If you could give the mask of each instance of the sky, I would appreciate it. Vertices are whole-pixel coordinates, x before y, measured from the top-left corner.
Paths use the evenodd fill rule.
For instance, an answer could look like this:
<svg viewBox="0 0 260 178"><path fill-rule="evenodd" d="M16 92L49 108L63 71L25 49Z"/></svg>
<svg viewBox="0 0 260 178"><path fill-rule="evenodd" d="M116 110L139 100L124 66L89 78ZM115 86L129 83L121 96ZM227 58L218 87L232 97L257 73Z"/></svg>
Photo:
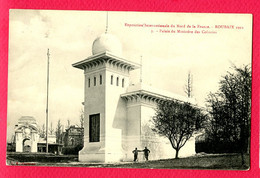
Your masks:
<svg viewBox="0 0 260 178"><path fill-rule="evenodd" d="M188 72L193 75L193 95L200 106L204 106L208 93L217 91L221 77L228 72L233 64L237 66L251 65L252 41L252 16L248 14L205 14L134 12L108 12L108 33L115 35L122 42L123 56L127 60L139 63L142 55L142 82L157 88L185 96L184 87L187 81ZM70 120L70 124L79 124L80 113L84 99L84 78L83 71L72 67L72 64L87 58L92 55L92 42L100 35L105 32L106 26L107 12L95 11L16 10L11 10L9 22L9 52L8 75L8 103L7 136L8 141L14 133L14 127L21 116L33 116L41 127L45 122L47 75L47 49L50 49L50 72L49 95L49 122L55 127L59 119L63 125L67 125L67 120ZM140 71L136 70L131 73L131 83L138 83L140 76ZM140 26L140 25L169 25L169 27L156 27ZM193 33L178 33L177 30L186 31L193 31ZM175 31L175 33L161 32L164 30ZM138 24L139 26L126 26L126 24ZM209 26L209 28L198 28L198 26ZM202 30L213 32L211 33L202 33ZM188 28L187 25L193 26L197 28ZM177 27L177 25L185 25L185 27ZM195 34L195 30L201 32ZM234 29L230 28L233 24Z"/></svg>

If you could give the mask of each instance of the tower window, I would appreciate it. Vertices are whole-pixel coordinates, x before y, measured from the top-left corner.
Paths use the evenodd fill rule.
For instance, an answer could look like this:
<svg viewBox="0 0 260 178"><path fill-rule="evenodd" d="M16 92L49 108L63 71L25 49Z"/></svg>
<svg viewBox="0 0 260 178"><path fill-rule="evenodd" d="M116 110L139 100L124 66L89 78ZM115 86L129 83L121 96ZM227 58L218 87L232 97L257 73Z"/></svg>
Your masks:
<svg viewBox="0 0 260 178"><path fill-rule="evenodd" d="M96 86L96 77L94 77L94 86Z"/></svg>
<svg viewBox="0 0 260 178"><path fill-rule="evenodd" d="M111 75L111 85L113 85L113 75Z"/></svg>
<svg viewBox="0 0 260 178"><path fill-rule="evenodd" d="M90 87L90 77L88 80L88 87Z"/></svg>
<svg viewBox="0 0 260 178"><path fill-rule="evenodd" d="M100 75L100 85L102 85L102 75Z"/></svg>
<svg viewBox="0 0 260 178"><path fill-rule="evenodd" d="M93 114L95 115L90 115L89 118L89 142L99 142L100 140L100 114Z"/></svg>
<svg viewBox="0 0 260 178"><path fill-rule="evenodd" d="M124 89L124 79L122 79L122 86Z"/></svg>
<svg viewBox="0 0 260 178"><path fill-rule="evenodd" d="M119 77L117 77L116 84L118 87L119 85Z"/></svg>

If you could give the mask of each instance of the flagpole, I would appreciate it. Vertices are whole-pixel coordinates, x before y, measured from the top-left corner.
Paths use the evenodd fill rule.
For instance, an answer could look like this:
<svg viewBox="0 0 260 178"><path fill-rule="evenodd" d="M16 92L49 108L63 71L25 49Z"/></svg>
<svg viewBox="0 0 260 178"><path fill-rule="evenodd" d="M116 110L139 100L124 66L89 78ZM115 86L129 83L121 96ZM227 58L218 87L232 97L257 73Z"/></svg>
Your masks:
<svg viewBox="0 0 260 178"><path fill-rule="evenodd" d="M142 54L140 57L140 83L142 83Z"/></svg>
<svg viewBox="0 0 260 178"><path fill-rule="evenodd" d="M47 60L48 58L47 65L47 96L46 111L46 153L48 153L48 105L49 89L49 59L50 55L49 50L48 48L47 55Z"/></svg>
<svg viewBox="0 0 260 178"><path fill-rule="evenodd" d="M107 10L106 17L106 28L105 33L109 32L108 31L108 12Z"/></svg>

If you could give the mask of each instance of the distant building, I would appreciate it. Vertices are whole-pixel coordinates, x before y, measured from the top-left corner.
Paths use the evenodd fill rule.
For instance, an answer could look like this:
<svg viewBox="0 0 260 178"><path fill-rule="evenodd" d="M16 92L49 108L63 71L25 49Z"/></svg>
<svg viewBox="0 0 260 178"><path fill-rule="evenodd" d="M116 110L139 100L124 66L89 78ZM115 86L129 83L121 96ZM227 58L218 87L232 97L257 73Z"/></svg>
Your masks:
<svg viewBox="0 0 260 178"><path fill-rule="evenodd" d="M56 136L54 135L48 135L48 151L49 153L60 154L61 152L62 146L64 145L57 143L56 142ZM46 152L46 138L42 138L40 137L38 144L38 152Z"/></svg>
<svg viewBox="0 0 260 178"><path fill-rule="evenodd" d="M15 143L16 147L15 151L18 152L37 152L37 144L39 140L39 131L37 127L36 119L30 116L22 116L18 121L18 125L15 126Z"/></svg>
<svg viewBox="0 0 260 178"><path fill-rule="evenodd" d="M37 123L35 118L30 116L23 116L18 120L18 124L15 127L15 134L14 138L12 142L7 144L7 150L9 151L22 152L29 152L27 153L34 152L46 152L46 138L44 138L40 137L40 135ZM48 147L49 153L60 153L61 151L62 144L57 144L56 141L56 136L54 135L48 135ZM14 147L15 149L12 148Z"/></svg>
<svg viewBox="0 0 260 178"><path fill-rule="evenodd" d="M64 133L63 131L62 137L62 141L63 145L62 152L64 154L78 154L78 151L82 149L83 148L84 140L84 128L78 127L74 125L71 125Z"/></svg>

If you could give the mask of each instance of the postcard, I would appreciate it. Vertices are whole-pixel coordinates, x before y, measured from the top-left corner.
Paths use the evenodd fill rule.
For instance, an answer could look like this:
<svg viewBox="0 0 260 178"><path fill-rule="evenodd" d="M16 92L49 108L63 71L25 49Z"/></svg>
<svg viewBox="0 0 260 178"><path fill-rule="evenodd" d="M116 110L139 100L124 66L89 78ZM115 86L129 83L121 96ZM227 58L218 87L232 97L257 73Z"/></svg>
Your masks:
<svg viewBox="0 0 260 178"><path fill-rule="evenodd" d="M252 52L252 14L175 13L143 12L89 11L36 10L10 9L9 35L8 96L7 141L7 165L73 167L85 167L177 169L223 169L248 170L250 163L251 84L252 78L251 70Z"/></svg>

